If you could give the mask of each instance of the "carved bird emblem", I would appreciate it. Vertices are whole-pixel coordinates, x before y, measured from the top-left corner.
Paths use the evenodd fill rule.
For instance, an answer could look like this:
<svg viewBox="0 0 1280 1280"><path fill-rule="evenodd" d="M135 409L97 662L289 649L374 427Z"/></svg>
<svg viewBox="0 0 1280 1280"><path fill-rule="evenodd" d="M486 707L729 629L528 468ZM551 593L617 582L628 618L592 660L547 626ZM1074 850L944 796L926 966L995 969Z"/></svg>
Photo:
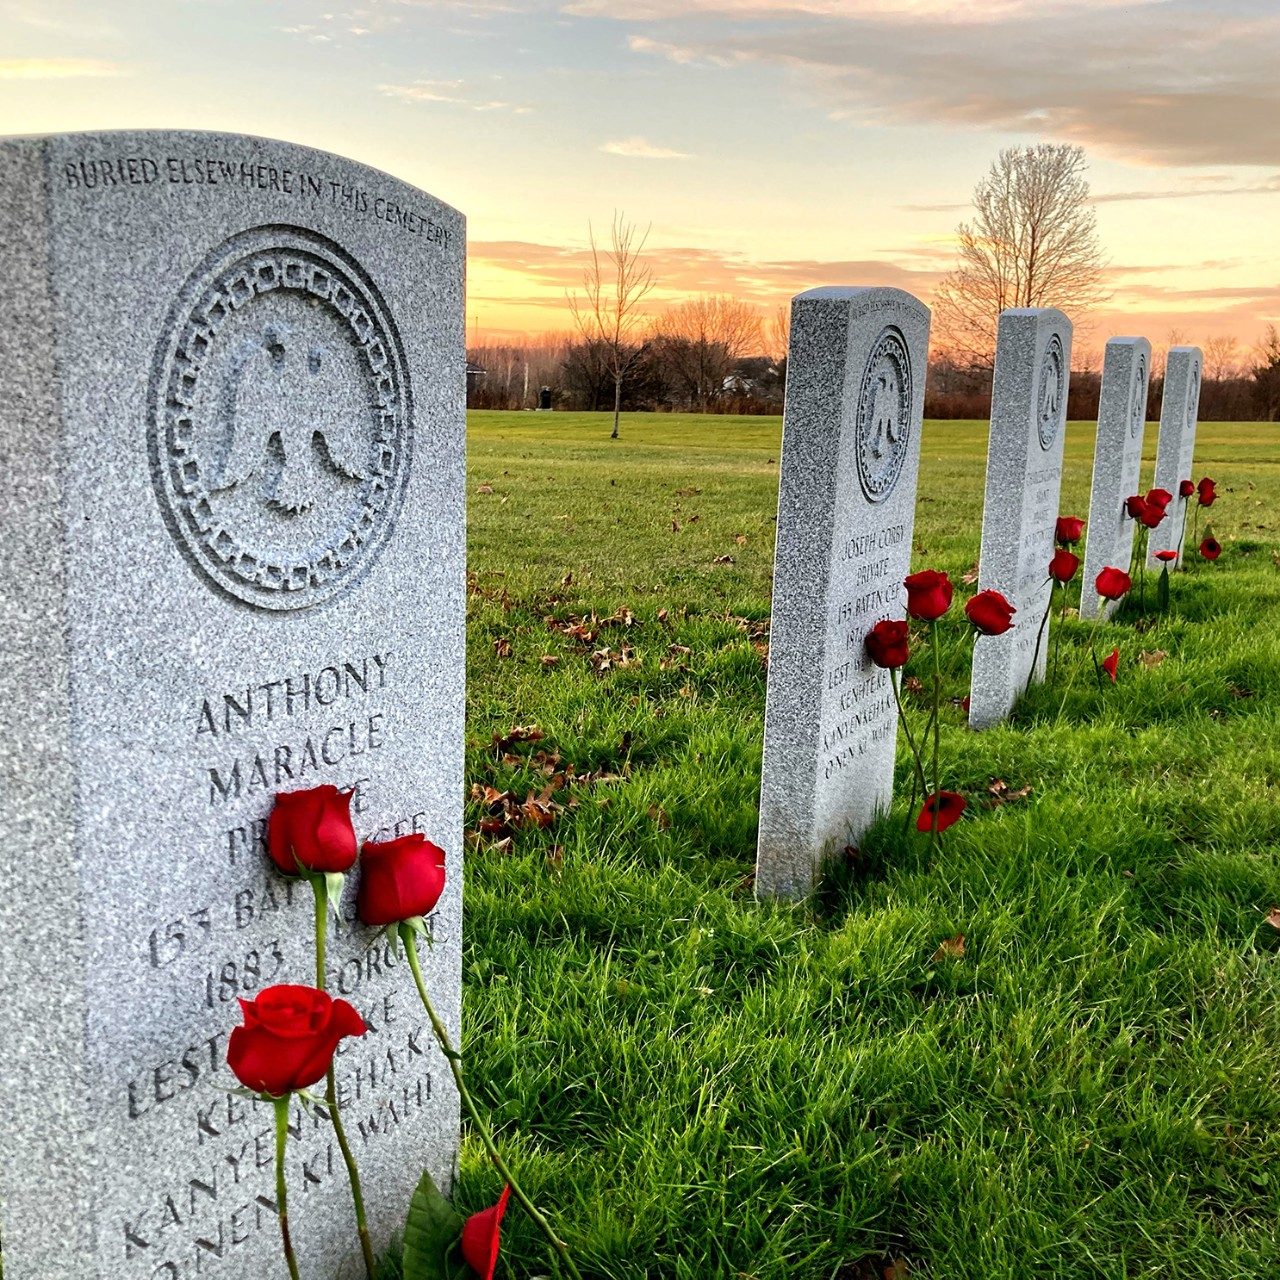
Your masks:
<svg viewBox="0 0 1280 1280"><path fill-rule="evenodd" d="M243 342L232 358L221 414L225 426L223 453L216 466L214 490L226 491L257 477L262 481L262 497L272 506L292 516L310 509L338 478L366 480L370 432L358 409L352 406L351 392L332 352L320 344L305 344L283 325L265 327L260 339Z"/></svg>
<svg viewBox="0 0 1280 1280"><path fill-rule="evenodd" d="M900 388L896 375L890 370L882 369L876 375L871 408L871 434L869 444L872 456L878 460L882 458L897 444L901 434L898 412Z"/></svg>

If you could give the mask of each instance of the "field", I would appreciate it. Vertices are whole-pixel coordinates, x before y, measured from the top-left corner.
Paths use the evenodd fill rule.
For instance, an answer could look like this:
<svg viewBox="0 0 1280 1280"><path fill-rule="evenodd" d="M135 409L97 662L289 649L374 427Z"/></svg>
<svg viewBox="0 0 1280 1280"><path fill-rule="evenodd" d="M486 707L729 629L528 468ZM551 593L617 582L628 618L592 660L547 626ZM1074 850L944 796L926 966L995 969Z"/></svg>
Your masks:
<svg viewBox="0 0 1280 1280"><path fill-rule="evenodd" d="M1212 522L1225 554L1174 581L1172 615L1141 631L1130 617L1101 628L1099 647L1121 649L1120 683L1099 692L1088 659L1088 625L1067 619L1059 682L1031 693L1008 726L976 736L954 706L943 713L944 783L969 795L970 811L933 857L895 811L807 906L758 906L751 895L780 433L779 420L626 415L616 443L602 415L475 413L470 424L469 784L464 1011L468 1067L516 1166L568 1236L586 1277L1006 1280L1216 1280L1280 1276L1280 931L1266 920L1280 896L1280 431L1270 426L1201 426L1198 467L1221 484ZM930 422L924 433L914 563L963 575L977 560L986 424ZM506 1276L547 1275L541 1240L514 1208L503 1225ZM1062 511L1085 515L1093 430L1070 424ZM491 1202L499 1183L469 1138L458 1193L467 1210ZM944 658L948 698L967 693L967 637L957 619Z"/></svg>

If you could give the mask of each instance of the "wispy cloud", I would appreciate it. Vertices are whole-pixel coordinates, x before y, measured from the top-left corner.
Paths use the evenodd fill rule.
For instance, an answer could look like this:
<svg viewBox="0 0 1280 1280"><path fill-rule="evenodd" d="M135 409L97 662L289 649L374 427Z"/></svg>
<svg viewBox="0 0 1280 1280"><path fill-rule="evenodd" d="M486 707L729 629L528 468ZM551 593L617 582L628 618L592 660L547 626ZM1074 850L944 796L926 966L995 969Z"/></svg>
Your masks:
<svg viewBox="0 0 1280 1280"><path fill-rule="evenodd" d="M418 80L408 84L381 84L377 86L380 93L408 104L431 103L448 104L476 111L503 111L519 115L528 114L533 111L533 107L498 99L471 98L465 93L463 81Z"/></svg>
<svg viewBox="0 0 1280 1280"><path fill-rule="evenodd" d="M58 80L74 78L115 77L127 74L119 64L100 59L71 57L54 57L48 58L0 58L0 79L19 80Z"/></svg>
<svg viewBox="0 0 1280 1280"><path fill-rule="evenodd" d="M692 158L691 154L677 150L656 145L639 136L629 138L609 141L601 145L599 150L607 154L631 158L652 159L685 159Z"/></svg>

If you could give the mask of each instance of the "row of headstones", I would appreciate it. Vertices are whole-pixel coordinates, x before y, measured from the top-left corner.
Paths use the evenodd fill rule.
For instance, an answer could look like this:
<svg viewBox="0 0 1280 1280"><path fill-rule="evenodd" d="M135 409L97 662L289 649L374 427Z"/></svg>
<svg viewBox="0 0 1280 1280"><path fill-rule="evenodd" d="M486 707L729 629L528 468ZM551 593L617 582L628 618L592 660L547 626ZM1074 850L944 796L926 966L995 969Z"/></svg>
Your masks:
<svg viewBox="0 0 1280 1280"><path fill-rule="evenodd" d="M756 879L758 895L796 897L809 892L823 859L857 841L892 799L898 721L889 672L868 661L863 641L878 619L904 617L903 578L910 572L930 317L927 308L908 293L890 289L822 288L793 299L781 469ZM999 317L977 588L1004 593L1025 623L975 646L968 717L974 729L1002 722L1030 681L1043 679L1047 652L1049 573L1059 507L1072 332L1071 321L1056 309L1009 309ZM1081 614L1096 617L1101 601L1089 588L1106 565L1129 569L1135 532L1124 503L1139 487L1151 357L1150 343L1144 338L1115 338L1106 343L1084 563ZM1198 348L1179 346L1168 350L1154 483L1176 494L1192 468L1202 361ZM1177 496L1171 518L1151 534L1149 555L1180 548L1184 498Z"/></svg>

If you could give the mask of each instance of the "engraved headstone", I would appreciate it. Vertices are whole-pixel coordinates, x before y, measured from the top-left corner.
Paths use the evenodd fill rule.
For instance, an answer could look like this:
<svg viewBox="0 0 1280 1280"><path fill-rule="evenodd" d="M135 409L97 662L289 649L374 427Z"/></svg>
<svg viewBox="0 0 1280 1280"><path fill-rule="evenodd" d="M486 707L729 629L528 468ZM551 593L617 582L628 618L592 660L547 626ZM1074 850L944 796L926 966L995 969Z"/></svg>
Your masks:
<svg viewBox="0 0 1280 1280"><path fill-rule="evenodd" d="M362 839L420 830L448 850L450 883L435 919L426 975L455 1035L459 1026L464 609L463 217L430 196L362 165L302 147L233 135L137 131L0 141L0 402L4 733L0 754L8 831L0 846L0 1220L5 1280L271 1280L285 1275L275 1205L271 1108L230 1093L224 1053L243 998L272 983L314 980L310 890L270 869L262 842L273 793L327 783L356 789L353 820ZM362 1011L371 1031L339 1052L336 1077L379 1248L399 1226L423 1164L448 1181L457 1148L458 1102L403 963L354 920L354 876L329 944L328 985ZM292 1227L305 1275L362 1276L350 1192L329 1121L295 1107L287 1159Z"/></svg>
<svg viewBox="0 0 1280 1280"><path fill-rule="evenodd" d="M832 288L813 289L793 299L783 437L756 881L759 896L798 897L810 891L822 859L856 840L892 797L897 720L889 673L868 661L863 639L877 620L904 617L903 580L910 568L930 312L910 294L890 288Z"/></svg>
<svg viewBox="0 0 1280 1280"><path fill-rule="evenodd" d="M1196 479L1192 474L1202 375L1203 358L1199 348L1192 346L1174 346L1167 353L1155 472L1155 485L1174 495L1164 521L1151 532L1148 547L1148 564L1154 571L1163 567L1156 558L1156 552L1174 549L1180 553L1174 567L1180 567L1182 562L1182 542L1189 500L1179 494L1180 481Z"/></svg>
<svg viewBox="0 0 1280 1280"><path fill-rule="evenodd" d="M1002 636L980 638L974 649L969 717L972 728L986 728L1004 719L1032 678L1043 678L1050 628L1042 625L1050 598L1049 563L1052 558L1060 492L1072 335L1072 324L1059 310L1047 309L1007 309L999 317L987 464L978 589L1000 591L1017 610L1016 625Z"/></svg>
<svg viewBox="0 0 1280 1280"><path fill-rule="evenodd" d="M1125 510L1126 499L1139 491L1151 354L1150 343L1144 338L1112 338L1105 349L1083 570L1080 613L1083 618L1096 618L1102 606L1108 615L1116 608L1116 602L1102 601L1092 586L1101 570L1109 565L1128 571L1133 553L1134 523Z"/></svg>

